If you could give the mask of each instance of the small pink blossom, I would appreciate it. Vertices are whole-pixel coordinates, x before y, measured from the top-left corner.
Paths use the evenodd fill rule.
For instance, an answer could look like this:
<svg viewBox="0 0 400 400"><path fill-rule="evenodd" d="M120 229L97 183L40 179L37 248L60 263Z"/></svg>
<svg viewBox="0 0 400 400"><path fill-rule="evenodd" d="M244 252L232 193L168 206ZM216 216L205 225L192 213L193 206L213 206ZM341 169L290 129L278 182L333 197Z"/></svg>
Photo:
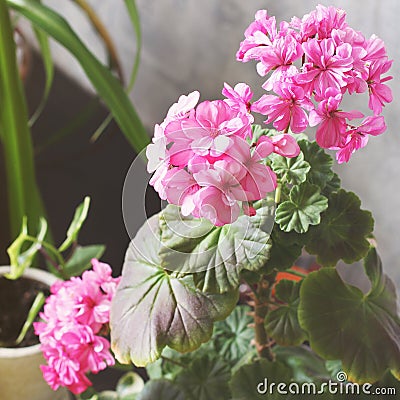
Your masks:
<svg viewBox="0 0 400 400"><path fill-rule="evenodd" d="M255 16L255 21L245 30L245 40L240 45L239 51L237 52L236 56L239 61L247 62L253 59L259 59L268 46L271 46L274 39L277 33L275 17L270 17L266 10L258 10Z"/></svg>
<svg viewBox="0 0 400 400"><path fill-rule="evenodd" d="M279 134L281 135L270 136L261 136L257 142L255 151L260 157L264 158L269 156L273 152L280 155L284 157L290 158L297 157L300 152L300 148L295 138L288 134Z"/></svg>
<svg viewBox="0 0 400 400"><path fill-rule="evenodd" d="M166 119L166 123L172 120L178 120L183 119L189 116L194 109L198 102L200 97L200 94L197 90L186 95L179 96L178 102L173 104L168 111Z"/></svg>
<svg viewBox="0 0 400 400"><path fill-rule="evenodd" d="M200 189L196 194L195 198L196 210L196 216L206 218L212 222L216 226L221 226L232 223L238 218L240 211L239 205L227 197L221 190L214 186L207 186Z"/></svg>
<svg viewBox="0 0 400 400"><path fill-rule="evenodd" d="M392 102L393 98L391 89L384 83L392 79L392 76L388 76L383 78L381 76L389 70L393 62L386 59L382 60L378 60L371 63L369 67L369 75L367 79L367 82L369 90L369 108L374 111L374 115L379 115L382 111L383 106L387 103Z"/></svg>
<svg viewBox="0 0 400 400"><path fill-rule="evenodd" d="M273 122L273 126L280 131L287 131L289 127L295 133L299 133L304 131L308 125L308 118L304 109L310 110L313 108L313 104L305 94L302 88L293 84L283 82L275 85L274 89L278 96L270 95L263 95L258 101L254 103L252 108L254 111L268 116L266 123L270 123Z"/></svg>
<svg viewBox="0 0 400 400"><path fill-rule="evenodd" d="M338 110L343 97L341 91L335 88L328 88L325 92L325 98L319 104L317 109L310 112L309 119L310 126L318 126L316 134L316 140L319 145L324 148L338 147L341 136L347 129L347 124L346 119L350 120L363 117L362 113L358 111L345 112Z"/></svg>
<svg viewBox="0 0 400 400"><path fill-rule="evenodd" d="M270 47L269 47L260 54L260 62L257 66L257 71L261 76L265 76L269 72L273 70L278 71L286 70L291 66L293 62L300 58L303 54L303 50L301 44L295 36L293 31L289 29L284 29L275 39Z"/></svg>
<svg viewBox="0 0 400 400"><path fill-rule="evenodd" d="M225 102L233 109L244 114L250 113L251 107L251 100L253 96L253 93L251 89L248 85L244 83L240 83L236 84L234 88L224 82L224 87L221 93L226 97ZM253 118L251 115L251 122L253 122Z"/></svg>
<svg viewBox="0 0 400 400"><path fill-rule="evenodd" d="M317 99L323 98L325 91L329 88L341 89L347 85L348 77L348 73L352 68L353 63L352 52L352 47L347 42L337 46L332 38L320 40L315 39L311 39L303 44L303 49L306 55L307 62L304 66L305 71L296 78L298 83L304 83L311 82L311 89L315 92Z"/></svg>
<svg viewBox="0 0 400 400"><path fill-rule="evenodd" d="M336 154L337 161L341 164L341 163L349 161L352 154L357 150L361 148L365 147L368 142L368 135L376 136L382 134L386 129L386 125L383 116L371 116L364 119L360 126L353 128L346 132L343 136L342 142Z"/></svg>

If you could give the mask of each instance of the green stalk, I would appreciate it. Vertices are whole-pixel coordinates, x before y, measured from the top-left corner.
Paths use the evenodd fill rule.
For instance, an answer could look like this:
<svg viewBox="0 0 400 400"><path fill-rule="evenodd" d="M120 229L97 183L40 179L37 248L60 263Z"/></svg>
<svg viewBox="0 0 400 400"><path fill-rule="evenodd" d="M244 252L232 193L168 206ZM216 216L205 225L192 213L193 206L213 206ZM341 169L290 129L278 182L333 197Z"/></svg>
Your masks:
<svg viewBox="0 0 400 400"><path fill-rule="evenodd" d="M6 0L0 0L0 97L2 104L0 108L0 126L1 132L0 136L3 146L7 180L10 225L12 238L18 235L23 218L26 214L34 231L38 227L39 217L44 215L44 209L36 182L31 134L28 125L28 113L22 85L17 65L12 25Z"/></svg>

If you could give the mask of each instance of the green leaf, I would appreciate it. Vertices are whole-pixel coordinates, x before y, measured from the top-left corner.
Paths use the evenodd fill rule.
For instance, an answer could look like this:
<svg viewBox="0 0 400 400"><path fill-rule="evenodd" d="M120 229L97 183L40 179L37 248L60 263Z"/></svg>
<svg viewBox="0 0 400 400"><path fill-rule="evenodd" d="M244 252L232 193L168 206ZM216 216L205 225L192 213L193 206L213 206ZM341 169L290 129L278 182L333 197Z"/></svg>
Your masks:
<svg viewBox="0 0 400 400"><path fill-rule="evenodd" d="M266 273L270 272L274 269L281 271L285 270L293 266L296 260L300 257L304 243L301 242L306 239L306 235L293 232L285 232L280 229L279 225L275 225L271 234L271 238L270 243L271 243L270 258L267 263L266 268Z"/></svg>
<svg viewBox="0 0 400 400"><path fill-rule="evenodd" d="M300 293L299 319L302 326L308 332L311 348L323 358L342 361L343 369L347 374L350 381L362 383L367 382L373 383L382 377L385 372L389 370L398 375L400 371L400 322L397 314L396 295L395 288L392 282L387 276L382 274L380 261L375 249L371 249L365 261L365 269L371 281L372 286L369 293L364 294L357 288L348 284L344 283L334 268L325 268L310 274L303 282Z"/></svg>
<svg viewBox="0 0 400 400"><path fill-rule="evenodd" d="M192 351L211 338L213 327L213 322L226 318L235 306L238 298L238 292L229 292L223 295L216 295L205 293L195 289L190 276L180 278L170 274L162 268L159 253L162 245L160 240L159 215L155 215L144 224L128 248L123 270L122 277L112 304L111 315L111 332L112 346L117 359L123 363L133 362L136 366L144 366L160 357L162 351L166 345L180 352Z"/></svg>
<svg viewBox="0 0 400 400"><path fill-rule="evenodd" d="M310 142L306 140L302 140L298 143L303 153L305 161L311 166L311 168L307 175L307 181L320 187L322 191L326 185L333 177L334 173L332 170L333 162L332 157L325 152L316 142Z"/></svg>
<svg viewBox="0 0 400 400"><path fill-rule="evenodd" d="M280 362L271 362L264 359L260 359L250 364L244 365L235 372L230 382L231 391L234 399L247 400L256 400L273 399L280 400L285 398L285 396L277 392L276 386L272 393L269 393L270 383L289 383L291 378L291 372L289 368Z"/></svg>
<svg viewBox="0 0 400 400"><path fill-rule="evenodd" d="M217 357L213 357L206 355L193 361L189 368L184 370L177 378L176 383L186 392L188 400L226 400L230 398L230 393L228 383L231 375L229 365Z"/></svg>
<svg viewBox="0 0 400 400"><path fill-rule="evenodd" d="M292 372L292 379L297 382L315 382L326 381L332 377L330 375L326 367L323 359L318 356L309 348L304 345L302 346L274 346L274 352L277 360L290 368Z"/></svg>
<svg viewBox="0 0 400 400"><path fill-rule="evenodd" d="M28 313L28 315L26 320L15 342L16 345L19 345L24 339L30 327L31 327L45 302L45 296L43 292L39 292L35 298Z"/></svg>
<svg viewBox="0 0 400 400"><path fill-rule="evenodd" d="M77 246L74 250L72 255L65 264L63 268L63 275L67 278L74 276L78 276L91 267L91 261L93 258L98 259L104 254L106 247L103 245L90 245L88 246Z"/></svg>
<svg viewBox="0 0 400 400"><path fill-rule="evenodd" d="M268 260L270 247L268 243L270 226L273 222L273 208L267 205L260 207L257 211L257 215L253 217L241 216L233 224L220 227L216 227L206 220L201 220L191 217L182 217L178 207L169 205L162 211L161 218L162 240L164 245L160 252L163 267L172 270L178 270L182 273L195 272L194 277L195 285L205 292L222 293L238 288L240 281L240 274L242 270L258 271Z"/></svg>
<svg viewBox="0 0 400 400"><path fill-rule="evenodd" d="M308 182L305 182L300 185L293 187L290 192L290 200L284 202L279 205L276 210L276 221L280 226L282 230L286 232L295 231L298 233L303 233L307 232L310 225L316 225L320 223L320 215L328 206L328 200L325 196L321 195L319 187Z"/></svg>
<svg viewBox="0 0 400 400"><path fill-rule="evenodd" d="M146 371L151 379L158 379L163 378L171 380L175 380L176 376L181 373L184 369L188 368L194 359L200 358L205 355L213 355L217 356L213 346L213 340L203 344L197 349L189 353L180 353L168 347L164 348L161 358L154 362L146 366Z"/></svg>
<svg viewBox="0 0 400 400"><path fill-rule="evenodd" d="M113 391L108 390L106 391L102 391L102 392L97 394L95 398L95 400L120 400L118 395L117 393ZM134 400L133 398L132 400Z"/></svg>
<svg viewBox="0 0 400 400"><path fill-rule="evenodd" d="M32 136L28 126L28 115L26 102L16 60L16 52L14 38L14 31L10 19L10 11L5 0L0 0L0 98L2 102L0 117L0 136L2 146L7 184L8 206L8 215L11 231L11 240L15 239L19 233L23 217L27 215L30 229L35 228L45 214L39 190L36 181L32 140ZM5 229L4 222L2 229Z"/></svg>
<svg viewBox="0 0 400 400"><path fill-rule="evenodd" d="M326 370L329 372L330 376L332 379L336 379L338 373L343 371L342 362L339 360L326 360L325 363Z"/></svg>
<svg viewBox="0 0 400 400"><path fill-rule="evenodd" d="M48 35L47 35L42 31L38 29L34 29L35 35L40 48L40 54L42 58L43 63L46 77L45 85L43 93L42 98L37 108L32 116L29 121L29 125L33 126L42 113L47 102L47 100L51 90L54 78L54 65L50 47ZM41 3L41 0L34 0L40 3Z"/></svg>
<svg viewBox="0 0 400 400"><path fill-rule="evenodd" d="M334 173L333 178L329 181L327 183L322 193L323 194L329 197L332 193L339 191L339 190L341 187L341 181L337 173Z"/></svg>
<svg viewBox="0 0 400 400"><path fill-rule="evenodd" d="M275 286L275 295L277 299L285 303L279 307L269 312L266 317L265 326L267 332L278 344L286 346L295 346L300 344L306 340L307 338L306 332L300 327L297 312L298 312L299 294L300 283L285 279L283 279Z"/></svg>
<svg viewBox="0 0 400 400"><path fill-rule="evenodd" d="M177 386L168 380L152 380L146 383L143 391L138 395L137 400L157 400L155 399L164 400L188 400L185 396L183 391Z"/></svg>
<svg viewBox="0 0 400 400"><path fill-rule="evenodd" d="M102 65L92 53L87 48L71 28L67 21L52 9L38 3L27 0L7 0L8 6L25 17L36 27L44 31L67 49L76 59L80 64L99 95L104 101L110 109L116 121L128 140L138 153L149 143L149 139L145 129L123 88L118 81L106 67Z"/></svg>
<svg viewBox="0 0 400 400"><path fill-rule="evenodd" d="M135 58L127 90L130 91L133 87L136 80L137 75L140 63L142 46L142 36L140 23L140 19L138 11L135 0L124 0L131 22L135 32L136 42L136 51Z"/></svg>
<svg viewBox="0 0 400 400"><path fill-rule="evenodd" d="M126 8L135 32L136 42L136 52L134 62L126 92L130 94L130 92L134 86L139 68L141 56L142 44L142 36L140 23L140 19L135 0L124 0ZM112 116L113 115L109 114L97 129L94 133L91 138L91 142L96 141L102 134L109 125L112 120Z"/></svg>
<svg viewBox="0 0 400 400"><path fill-rule="evenodd" d="M43 218L40 219L40 224L38 234L34 241L29 239L27 223L27 218L24 217L20 234L10 246L7 250L10 260L10 272L6 276L10 279L17 279L22 276L25 270L31 266L37 253L40 249L47 232L47 221ZM23 250L26 243L31 243L27 249Z"/></svg>
<svg viewBox="0 0 400 400"><path fill-rule="evenodd" d="M304 156L301 152L297 157L293 158L288 158L277 155L273 155L271 166L273 170L278 176L281 181L291 183L289 184L297 185L302 183L306 180L307 174L311 168L308 162L304 161Z"/></svg>
<svg viewBox="0 0 400 400"><path fill-rule="evenodd" d="M371 212L360 209L361 203L360 199L352 192L347 192L342 189L332 194L329 198L329 205L327 210L323 213L320 225L311 229L309 233L310 239L306 246L306 250L310 253L318 256L317 262L324 266L334 266L340 259L349 264L359 260L367 254L369 247L368 236L372 233L374 223Z"/></svg>
<svg viewBox="0 0 400 400"><path fill-rule="evenodd" d="M77 394L77 399L80 400L98 400L98 395L94 389L92 388L94 387L89 387L87 390L82 393L78 395Z"/></svg>
<svg viewBox="0 0 400 400"><path fill-rule="evenodd" d="M117 384L116 391L120 400L134 400L137 398L137 394L143 390L144 386L144 382L142 378L138 374L134 372L129 372L120 378Z"/></svg>
<svg viewBox="0 0 400 400"><path fill-rule="evenodd" d="M213 338L215 349L225 360L232 364L236 363L240 359L252 348L251 342L254 337L254 329L248 326L254 321L249 315L250 307L241 305L243 306L237 306L232 313L226 320L216 323L215 326Z"/></svg>
<svg viewBox="0 0 400 400"><path fill-rule="evenodd" d="M67 231L67 236L64 242L59 246L59 251L64 251L70 247L77 239L81 228L83 224L87 217L90 205L90 197L87 196L81 204L76 208L74 216L72 221Z"/></svg>

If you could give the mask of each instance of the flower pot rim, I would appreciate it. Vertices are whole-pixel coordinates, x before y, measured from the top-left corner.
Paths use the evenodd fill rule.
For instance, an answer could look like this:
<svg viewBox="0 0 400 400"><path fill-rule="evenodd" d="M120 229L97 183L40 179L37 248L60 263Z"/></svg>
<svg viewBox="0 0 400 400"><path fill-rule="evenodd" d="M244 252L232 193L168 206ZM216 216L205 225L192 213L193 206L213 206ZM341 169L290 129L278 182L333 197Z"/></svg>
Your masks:
<svg viewBox="0 0 400 400"><path fill-rule="evenodd" d="M30 355L37 354L40 350L40 343L34 345L26 347L20 348L10 348L0 347L0 358L12 358L25 357ZM58 280L58 278L46 271L35 268L29 268L24 272L23 277L33 279L39 281L48 285L49 287ZM10 271L10 266L0 266L0 276Z"/></svg>

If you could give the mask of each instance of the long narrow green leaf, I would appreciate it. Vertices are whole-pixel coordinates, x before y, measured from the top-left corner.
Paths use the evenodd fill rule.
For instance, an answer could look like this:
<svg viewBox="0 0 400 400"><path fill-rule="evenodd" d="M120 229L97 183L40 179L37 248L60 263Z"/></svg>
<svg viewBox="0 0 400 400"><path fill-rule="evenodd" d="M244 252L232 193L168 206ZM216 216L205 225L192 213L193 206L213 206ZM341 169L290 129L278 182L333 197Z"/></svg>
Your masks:
<svg viewBox="0 0 400 400"><path fill-rule="evenodd" d="M6 170L10 225L12 238L18 236L23 217L27 215L31 226L36 228L40 217L44 215L44 210L36 183L31 135L28 126L28 113L22 86L17 66L12 26L10 21L9 10L6 0L0 0L0 96L2 103L0 110L0 121L1 137L3 145Z"/></svg>
<svg viewBox="0 0 400 400"><path fill-rule="evenodd" d="M135 58L126 92L129 94L134 86L136 79L140 63L141 58L142 42L142 34L141 30L140 19L135 0L124 0L131 22L135 32L136 42L136 53ZM112 120L112 116L108 115L102 123L96 130L92 136L90 141L95 142L99 138L108 126Z"/></svg>
<svg viewBox="0 0 400 400"><path fill-rule="evenodd" d="M125 135L136 151L142 150L149 142L149 138L142 123L137 114L127 95L118 81L97 59L87 48L71 28L67 21L52 9L38 3L27 0L6 0L10 7L31 21L34 26L44 31L69 50L78 61L99 94L110 109L116 121Z"/></svg>
<svg viewBox="0 0 400 400"><path fill-rule="evenodd" d="M135 31L136 43L136 53L134 63L131 74L130 80L127 88L128 92L132 89L136 80L137 75L140 63L142 46L142 35L139 15L136 4L136 0L124 0L128 12L131 20L132 25Z"/></svg>
<svg viewBox="0 0 400 400"><path fill-rule="evenodd" d="M45 297L43 293L44 292L39 292L35 298L33 303L30 309L26 320L15 342L16 345L19 345L24 339L29 329L32 325L35 319L40 311L42 307L45 302Z"/></svg>
<svg viewBox="0 0 400 400"><path fill-rule="evenodd" d="M29 125L33 126L42 113L47 102L48 97L51 89L54 77L54 65L49 43L49 39L47 34L41 30L35 28L34 32L40 48L40 53L42 57L46 78L45 85L43 93L42 98L37 108L34 113L31 117L29 121ZM35 0L38 1L40 4L40 0Z"/></svg>

